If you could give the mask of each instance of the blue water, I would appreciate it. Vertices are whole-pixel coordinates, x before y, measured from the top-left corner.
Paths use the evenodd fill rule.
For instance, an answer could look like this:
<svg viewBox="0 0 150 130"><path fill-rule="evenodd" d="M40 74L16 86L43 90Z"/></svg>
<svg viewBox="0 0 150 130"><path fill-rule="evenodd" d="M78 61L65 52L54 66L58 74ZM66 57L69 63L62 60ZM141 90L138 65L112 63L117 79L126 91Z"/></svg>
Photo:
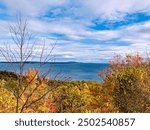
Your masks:
<svg viewBox="0 0 150 130"><path fill-rule="evenodd" d="M55 79L53 78L62 80L66 79L77 80L94 81L102 81L98 75L99 72L109 67L109 65L104 63L83 63L69 62L63 63L59 62L61 63L48 63L44 64L42 68L41 69L41 76L42 74L42 73L47 72L50 68L50 73L48 75L49 78L53 79ZM4 70L14 72L19 72L19 63L0 63L0 70ZM24 67L24 72L29 68L33 68L37 69L39 67L39 63L26 63Z"/></svg>

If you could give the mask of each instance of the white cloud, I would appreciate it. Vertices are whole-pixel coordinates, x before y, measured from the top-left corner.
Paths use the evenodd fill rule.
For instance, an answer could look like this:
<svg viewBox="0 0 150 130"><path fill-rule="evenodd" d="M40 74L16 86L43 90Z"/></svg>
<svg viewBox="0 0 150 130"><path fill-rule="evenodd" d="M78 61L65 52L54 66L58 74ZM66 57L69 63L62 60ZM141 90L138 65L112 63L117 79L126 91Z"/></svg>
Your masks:
<svg viewBox="0 0 150 130"><path fill-rule="evenodd" d="M122 20L124 16L128 15L126 14L141 12L145 12L150 13L150 0L82 0L81 4L82 3L83 4L82 9L83 10L87 10L83 12L87 12L86 14L88 17L88 14L98 18L102 20L104 19L105 20Z"/></svg>
<svg viewBox="0 0 150 130"><path fill-rule="evenodd" d="M146 21L148 22L145 22L138 24L133 25L121 28L120 31L120 40L123 41L133 44L137 44L143 47L145 46L149 47L148 46L150 43L150 21Z"/></svg>
<svg viewBox="0 0 150 130"><path fill-rule="evenodd" d="M70 38L70 39L75 40L86 39L104 40L110 40L114 38L118 38L119 36L118 31L113 31L109 30L99 31L88 29L84 24L80 24L73 21L75 20L63 21L63 20L58 22L56 21L43 21L35 19L29 21L30 25L31 28L29 28L35 32L42 33L54 33L63 34Z"/></svg>
<svg viewBox="0 0 150 130"><path fill-rule="evenodd" d="M50 8L52 7L59 6L64 4L68 1L66 0L20 0L22 1L18 0L1 0L1 2L2 2L6 5L7 9L8 10L4 10L10 15L14 15L15 13L15 16L18 12L21 13L26 16L30 16L39 17L39 15L41 15L46 12L48 8L49 10L49 6Z"/></svg>

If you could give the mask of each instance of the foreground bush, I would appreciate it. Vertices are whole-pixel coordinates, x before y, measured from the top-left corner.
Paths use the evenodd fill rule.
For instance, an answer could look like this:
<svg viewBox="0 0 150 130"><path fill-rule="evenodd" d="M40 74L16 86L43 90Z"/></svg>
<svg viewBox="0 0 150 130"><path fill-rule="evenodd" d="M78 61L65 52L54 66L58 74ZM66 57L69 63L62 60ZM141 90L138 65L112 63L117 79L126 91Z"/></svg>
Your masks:
<svg viewBox="0 0 150 130"><path fill-rule="evenodd" d="M117 108L118 108L119 112L150 112L150 79L148 65L149 65L147 61L143 60L138 54L134 56L130 55L127 55L124 59L122 56L118 55L115 56L114 60L110 62L110 69L107 70L102 73L98 74L104 78L104 80L103 87L109 89L106 91L109 91L113 98L112 97L112 101Z"/></svg>
<svg viewBox="0 0 150 130"><path fill-rule="evenodd" d="M57 112L55 104L46 97L42 97L39 101L39 97L45 93L51 86L48 85L48 83L47 79L43 79L38 77L39 76L34 74L36 74L36 70L32 69L31 70L29 69L26 73L26 74L23 78L23 83L22 81L20 91L21 95L19 98L19 111L22 112ZM13 73L7 72L0 72L0 112L16 112L16 98L17 100L16 93L16 87L18 83L17 77L18 76ZM32 83L31 81L32 79Z"/></svg>
<svg viewBox="0 0 150 130"><path fill-rule="evenodd" d="M2 113L9 112L14 112L15 108L15 98L11 91L10 91L5 88L6 82L5 80L0 80L0 112L4 112Z"/></svg>

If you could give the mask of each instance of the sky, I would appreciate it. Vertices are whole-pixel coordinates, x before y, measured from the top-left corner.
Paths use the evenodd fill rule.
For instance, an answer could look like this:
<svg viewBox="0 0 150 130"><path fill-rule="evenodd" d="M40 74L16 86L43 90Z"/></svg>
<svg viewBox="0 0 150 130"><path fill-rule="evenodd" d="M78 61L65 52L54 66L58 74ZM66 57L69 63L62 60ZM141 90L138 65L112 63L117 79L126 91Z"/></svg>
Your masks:
<svg viewBox="0 0 150 130"><path fill-rule="evenodd" d="M8 25L12 24L15 20L18 13L29 22L28 27L31 32L36 34L36 38L39 39L35 44L37 45L37 50L40 49L43 44L43 39L46 39L46 48L50 48L50 45L48 43L57 41L53 54L55 57L56 61L60 61L66 62L70 61L81 62L93 62L100 63L107 62L113 58L114 54L120 54L122 55L139 53L144 56L150 51L150 0L0 0L0 46L3 47L4 43L8 42L12 45L10 46L15 49L15 47L10 38L10 34L8 30ZM4 60L2 56L0 56L0 61Z"/></svg>

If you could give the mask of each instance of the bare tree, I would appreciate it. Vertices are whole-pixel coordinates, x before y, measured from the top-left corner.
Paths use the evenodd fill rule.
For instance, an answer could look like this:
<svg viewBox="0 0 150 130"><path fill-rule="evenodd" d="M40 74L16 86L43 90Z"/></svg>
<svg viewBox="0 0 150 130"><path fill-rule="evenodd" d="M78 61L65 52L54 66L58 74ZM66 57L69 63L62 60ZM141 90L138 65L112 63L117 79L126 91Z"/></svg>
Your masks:
<svg viewBox="0 0 150 130"><path fill-rule="evenodd" d="M38 89L41 86L42 82L41 82L31 91L23 102L22 101L22 97L23 95L30 86L34 79L39 73L44 64L52 60L52 53L55 47L56 43L55 41L53 44L51 42L51 49L49 50L46 49L45 41L43 41L43 44L40 52L36 52L35 49L36 40L34 40L33 35L33 34L29 32L28 28L28 24L27 20L23 20L21 16L20 14L17 18L17 21L9 26L9 31L11 35L12 42L10 46L10 43L2 47L0 47L0 52L7 62L11 63L15 62L19 62L19 72L17 75L17 85L13 91L16 101L16 113L21 112L30 107L42 99L52 91L52 90L60 85L56 84L50 87L40 96L36 99L31 102L29 102L30 98ZM21 88L23 83L24 73L24 68L27 61L32 61L34 55L39 55L38 60L39 58L39 66L38 70L30 80L23 88L24 89ZM49 74L51 69L49 68L47 71L41 74L42 79L45 79L48 74ZM45 55L46 52L46 57ZM19 103L22 102L21 104ZM12 46L13 44L13 48Z"/></svg>

